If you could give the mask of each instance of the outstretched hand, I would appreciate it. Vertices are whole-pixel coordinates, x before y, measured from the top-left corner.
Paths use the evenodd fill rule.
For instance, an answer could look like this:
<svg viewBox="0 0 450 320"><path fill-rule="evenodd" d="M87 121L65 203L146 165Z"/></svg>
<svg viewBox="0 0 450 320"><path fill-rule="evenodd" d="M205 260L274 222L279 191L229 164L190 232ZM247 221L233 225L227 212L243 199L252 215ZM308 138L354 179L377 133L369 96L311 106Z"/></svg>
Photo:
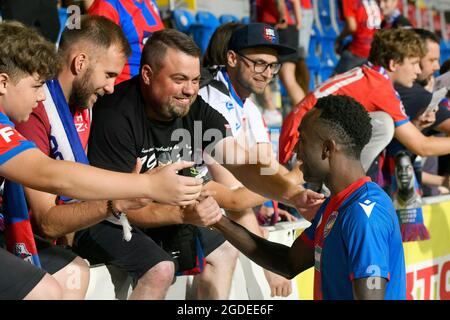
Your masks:
<svg viewBox="0 0 450 320"><path fill-rule="evenodd" d="M196 203L196 200L200 195L202 188L202 184L203 180L201 179L178 175L178 171L194 166L194 162L180 161L163 167L158 167L146 173L151 177L156 191L153 197L154 200L162 203L179 206L184 206Z"/></svg>
<svg viewBox="0 0 450 320"><path fill-rule="evenodd" d="M420 130L422 130L429 127L435 123L436 119L436 112L439 110L437 105L436 107L419 115L419 116L412 120L412 123Z"/></svg>
<svg viewBox="0 0 450 320"><path fill-rule="evenodd" d="M314 217L317 211L325 199L325 196L308 189L306 189L294 195L290 200L290 204L296 208L302 215L306 220L311 221Z"/></svg>

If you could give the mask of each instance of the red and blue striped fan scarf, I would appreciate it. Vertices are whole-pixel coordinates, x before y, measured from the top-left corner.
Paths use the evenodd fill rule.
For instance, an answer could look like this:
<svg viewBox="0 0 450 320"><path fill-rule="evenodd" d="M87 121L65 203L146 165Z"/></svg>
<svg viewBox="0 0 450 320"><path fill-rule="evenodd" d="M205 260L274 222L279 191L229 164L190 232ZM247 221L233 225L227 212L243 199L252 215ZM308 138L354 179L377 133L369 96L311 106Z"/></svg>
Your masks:
<svg viewBox="0 0 450 320"><path fill-rule="evenodd" d="M11 252L20 258L33 264L38 267L42 266L39 259L30 221L29 211L26 202L23 188L20 184L6 180L5 183L3 197L3 211L5 227L5 237L7 248L7 250Z"/></svg>

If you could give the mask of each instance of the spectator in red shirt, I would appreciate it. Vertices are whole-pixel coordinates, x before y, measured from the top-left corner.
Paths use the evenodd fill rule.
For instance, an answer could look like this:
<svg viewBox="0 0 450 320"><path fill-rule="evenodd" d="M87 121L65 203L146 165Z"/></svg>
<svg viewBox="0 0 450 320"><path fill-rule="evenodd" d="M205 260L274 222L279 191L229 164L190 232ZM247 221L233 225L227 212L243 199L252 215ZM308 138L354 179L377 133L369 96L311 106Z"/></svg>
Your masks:
<svg viewBox="0 0 450 320"><path fill-rule="evenodd" d="M340 54L341 58L335 69L335 73L339 74L361 65L365 62L369 54L374 34L380 27L381 21L381 14L376 0L342 0L342 11L345 21L345 26L341 33L336 40L336 52ZM344 40L348 35L352 35L352 39L348 46L344 46Z"/></svg>

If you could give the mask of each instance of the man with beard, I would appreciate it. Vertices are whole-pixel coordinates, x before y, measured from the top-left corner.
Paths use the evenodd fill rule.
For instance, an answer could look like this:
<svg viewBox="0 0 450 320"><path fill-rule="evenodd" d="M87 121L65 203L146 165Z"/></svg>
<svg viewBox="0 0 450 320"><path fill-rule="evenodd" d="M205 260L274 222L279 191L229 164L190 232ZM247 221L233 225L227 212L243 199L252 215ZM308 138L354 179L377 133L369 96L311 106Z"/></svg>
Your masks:
<svg viewBox="0 0 450 320"><path fill-rule="evenodd" d="M350 97L344 96L326 96L318 99L313 109L307 113L299 128L301 136L297 148L299 157L302 162L301 169L307 182L326 185L331 190L331 197L324 202L309 227L296 239L291 247L271 242L256 236L241 226L224 217L214 225L234 246L263 267L290 278L314 266L314 299L330 299L334 300L347 299L406 299L406 276L402 241L396 212L388 195L365 175L360 159L362 149L369 141L371 134L371 123L369 115L360 104Z"/></svg>
<svg viewBox="0 0 450 320"><path fill-rule="evenodd" d="M143 159L143 172L161 165L161 157L165 162L169 155L172 162L193 157L197 161L202 161L202 154L213 154L228 169L247 187L253 191L296 207L315 206L322 196L304 190L279 173L279 168L266 167L252 154L243 151L236 138L226 135L231 126L219 112L212 108L198 95L200 78L200 50L189 36L172 29L166 29L154 33L144 46L141 62L140 75L118 85L113 95L106 96L99 100L94 109L94 118L89 145L89 158L92 164L100 167L123 172L131 171L136 158ZM195 228L190 233L199 233L202 241L206 263L202 272L195 276L196 298L221 299L228 298L236 254L234 249L221 235L206 228ZM183 208L151 204L143 209L126 212L133 223L145 229L146 233L165 247L171 247L178 239L168 239L171 233L184 228L186 223L183 218ZM176 255L185 257L190 248L185 246L179 250ZM179 261L181 266L181 259L167 255L167 261ZM158 227L184 223L184 225L159 228ZM229 250L235 255L230 257Z"/></svg>
<svg viewBox="0 0 450 320"><path fill-rule="evenodd" d="M46 87L48 99L36 108L27 122L17 125L18 130L26 137L37 144L41 151L53 158L71 160L79 162L85 154L90 126L90 109L100 95L111 94L114 90L114 83L121 70L130 51L130 47L119 26L106 18L97 16L86 16L81 19L81 29L66 29L63 33L59 49L59 56L63 63L56 79L47 82ZM26 188L25 192L31 209L36 228L35 232L46 238L56 239L77 231L73 247L75 252L92 263L106 263L114 265L128 273L137 283L130 298L135 299L146 299L159 298L163 295L160 283L173 280L164 277L164 272L169 266L157 256L150 257L147 253L160 248L139 231L133 229L129 241L122 241L122 228L116 225L124 219L120 213L131 208L140 208L149 202L142 200L94 201L61 205L55 205L57 200L54 195ZM208 217L220 214L218 207L211 205L213 199L207 198L186 214L206 213ZM62 251L52 255L52 270L62 270L73 253L63 255ZM108 238L107 245L100 248L98 242L84 240L89 233L101 234ZM85 287L81 288L75 298L83 298L87 288L87 282ZM73 136L68 129L71 120L75 126ZM48 248L48 242L38 241L38 251L40 245ZM139 163L137 163L135 172L139 172ZM63 113L68 120L64 123Z"/></svg>

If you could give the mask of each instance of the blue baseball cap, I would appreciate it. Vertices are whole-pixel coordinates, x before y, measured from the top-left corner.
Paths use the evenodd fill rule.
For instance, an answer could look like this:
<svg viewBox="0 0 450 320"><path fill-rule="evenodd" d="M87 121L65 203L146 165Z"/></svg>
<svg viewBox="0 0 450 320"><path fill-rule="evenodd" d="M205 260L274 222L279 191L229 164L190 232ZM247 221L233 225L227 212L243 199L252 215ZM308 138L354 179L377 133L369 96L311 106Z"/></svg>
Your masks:
<svg viewBox="0 0 450 320"><path fill-rule="evenodd" d="M279 44L279 36L277 30L272 26L262 23L250 23L234 31L228 44L228 50L232 50L238 52L244 49L258 47L269 47L275 49L279 56L288 55L296 53L296 49L291 47Z"/></svg>

